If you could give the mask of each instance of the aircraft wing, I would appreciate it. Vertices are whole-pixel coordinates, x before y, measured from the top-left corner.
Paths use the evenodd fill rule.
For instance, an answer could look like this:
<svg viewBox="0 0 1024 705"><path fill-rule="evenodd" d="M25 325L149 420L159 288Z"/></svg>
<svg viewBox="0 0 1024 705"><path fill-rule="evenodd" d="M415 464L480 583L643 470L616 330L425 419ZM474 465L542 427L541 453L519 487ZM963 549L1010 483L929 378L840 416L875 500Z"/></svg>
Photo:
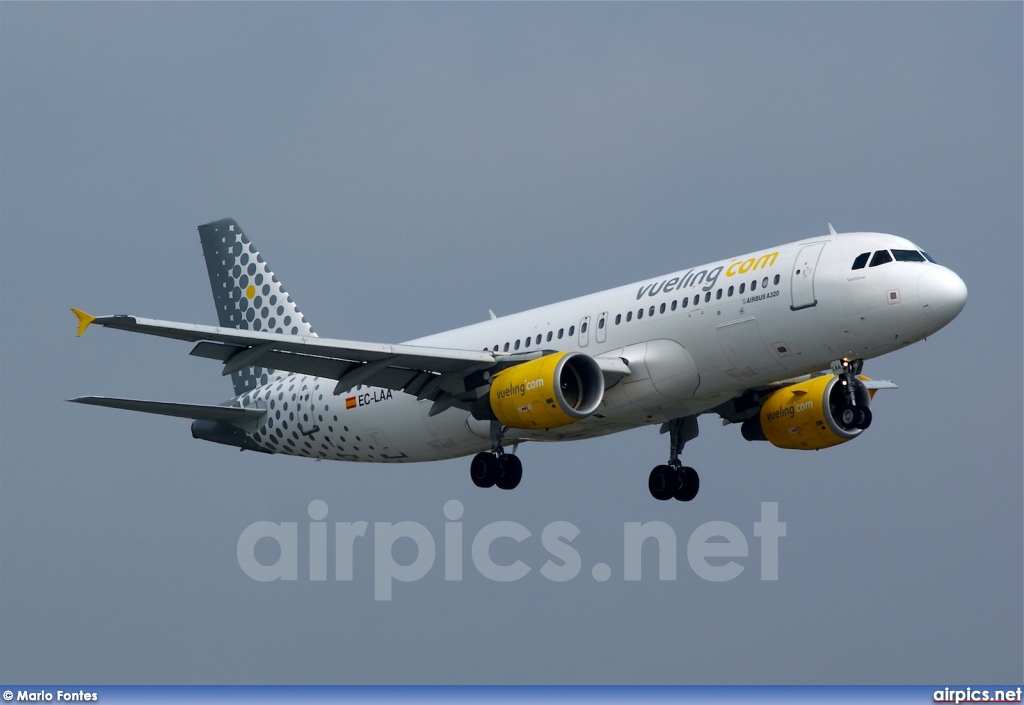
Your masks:
<svg viewBox="0 0 1024 705"><path fill-rule="evenodd" d="M126 315L115 315L95 317L77 309L71 309L79 319L78 336L91 324L196 343L192 355L220 361L224 364L222 374L227 375L246 367L255 366L336 379L335 395L362 384L405 391L418 397L435 401L434 414L454 405L466 406L476 398L473 389L484 382L483 375L477 380L470 377L489 369L497 370L545 354L540 350L517 355L508 355L484 351L397 344L382 344L323 338L315 336L300 336L149 319ZM630 371L619 358L597 359L609 386Z"/></svg>

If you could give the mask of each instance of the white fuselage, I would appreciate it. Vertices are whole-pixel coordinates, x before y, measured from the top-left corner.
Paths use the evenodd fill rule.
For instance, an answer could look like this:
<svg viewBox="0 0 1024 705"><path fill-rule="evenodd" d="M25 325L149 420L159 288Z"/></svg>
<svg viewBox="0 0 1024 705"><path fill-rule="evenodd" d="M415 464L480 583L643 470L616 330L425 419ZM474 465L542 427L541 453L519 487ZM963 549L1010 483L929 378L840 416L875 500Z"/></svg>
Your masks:
<svg viewBox="0 0 1024 705"><path fill-rule="evenodd" d="M503 442L566 440L591 437L703 413L751 388L827 369L834 360L873 358L918 341L942 328L960 311L967 290L954 272L930 261L894 261L852 269L858 255L880 251L919 252L921 248L902 238L874 232L812 238L666 275L410 341L412 345L519 353L534 351L578 351L594 357L619 357L630 367L630 374L606 389L600 408L583 421L547 431L506 431ZM370 462L415 462L462 456L490 449L489 424L456 407L429 417L432 402L402 392L362 386L334 396L334 380L293 373L237 398L242 405L269 409L267 415L246 432L261 447L274 452L330 459Z"/></svg>

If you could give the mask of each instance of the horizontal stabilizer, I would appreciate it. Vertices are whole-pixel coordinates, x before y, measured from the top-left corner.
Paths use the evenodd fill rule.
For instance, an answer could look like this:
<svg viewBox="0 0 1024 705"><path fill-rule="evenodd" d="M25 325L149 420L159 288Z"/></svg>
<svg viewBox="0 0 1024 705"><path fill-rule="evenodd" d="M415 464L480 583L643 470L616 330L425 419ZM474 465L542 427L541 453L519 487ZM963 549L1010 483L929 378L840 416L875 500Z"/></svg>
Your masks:
<svg viewBox="0 0 1024 705"><path fill-rule="evenodd" d="M236 407L127 399L92 396L70 399L71 402L182 418L239 423L257 419L267 412L262 409L251 409Z"/></svg>

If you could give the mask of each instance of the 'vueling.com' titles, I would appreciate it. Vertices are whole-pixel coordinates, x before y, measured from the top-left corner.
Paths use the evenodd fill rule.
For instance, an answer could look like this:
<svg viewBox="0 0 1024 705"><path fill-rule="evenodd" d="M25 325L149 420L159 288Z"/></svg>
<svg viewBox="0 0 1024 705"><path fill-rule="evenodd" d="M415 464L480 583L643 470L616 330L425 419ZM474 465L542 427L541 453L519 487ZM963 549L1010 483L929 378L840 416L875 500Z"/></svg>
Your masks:
<svg viewBox="0 0 1024 705"><path fill-rule="evenodd" d="M727 277L743 274L772 266L778 257L778 252L776 251L757 257L751 257L745 260L733 260L728 266L720 265L712 269L690 270L680 277L674 277L643 286L638 291L636 298L640 300L645 295L652 297L665 293L702 285L701 290L706 292L714 288L723 270Z"/></svg>

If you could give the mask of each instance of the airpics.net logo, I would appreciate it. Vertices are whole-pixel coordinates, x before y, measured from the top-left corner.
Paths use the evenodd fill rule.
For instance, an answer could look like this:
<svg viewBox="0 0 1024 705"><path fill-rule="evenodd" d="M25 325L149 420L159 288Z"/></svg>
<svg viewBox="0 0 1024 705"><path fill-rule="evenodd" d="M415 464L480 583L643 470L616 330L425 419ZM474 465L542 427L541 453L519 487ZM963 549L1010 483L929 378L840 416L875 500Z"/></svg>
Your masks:
<svg viewBox="0 0 1024 705"><path fill-rule="evenodd" d="M300 532L300 522L257 521L244 528L237 541L237 560L242 571L255 582L299 581L300 553L308 556L308 581L350 581L367 578L372 571L375 601L391 601L395 583L411 583L426 577L438 561L439 544L428 527L416 521L376 522L359 521L327 522L328 504L320 499L308 503L309 525ZM518 522L503 520L486 523L470 537L462 520L465 512L462 502L452 499L444 504L440 560L446 582L463 581L466 546L473 566L479 575L494 582L513 582L523 579L535 569L521 558L509 561L509 550L535 536L532 531ZM750 551L747 535L737 525L724 521L708 521L695 528L685 542L685 557L695 576L710 582L732 581L745 570ZM663 521L622 523L622 580L641 581L644 545L656 544L658 580L676 581L680 543L675 528ZM570 521L554 521L544 526L539 535L546 561L536 561L538 574L549 581L562 583L576 579L583 572L584 560L573 543L582 531ZM787 535L785 522L779 521L778 502L761 502L760 518L752 523L752 537L760 543L760 581L779 580L779 540ZM356 576L354 556L372 542L372 568ZM591 578L602 583L612 578L614 569L601 561L590 568ZM257 544L276 544L276 561L264 562L258 558ZM395 545L412 543L414 557L406 563L395 559ZM328 533L333 537L333 551L329 551ZM500 563L494 556L495 552L505 557Z"/></svg>

